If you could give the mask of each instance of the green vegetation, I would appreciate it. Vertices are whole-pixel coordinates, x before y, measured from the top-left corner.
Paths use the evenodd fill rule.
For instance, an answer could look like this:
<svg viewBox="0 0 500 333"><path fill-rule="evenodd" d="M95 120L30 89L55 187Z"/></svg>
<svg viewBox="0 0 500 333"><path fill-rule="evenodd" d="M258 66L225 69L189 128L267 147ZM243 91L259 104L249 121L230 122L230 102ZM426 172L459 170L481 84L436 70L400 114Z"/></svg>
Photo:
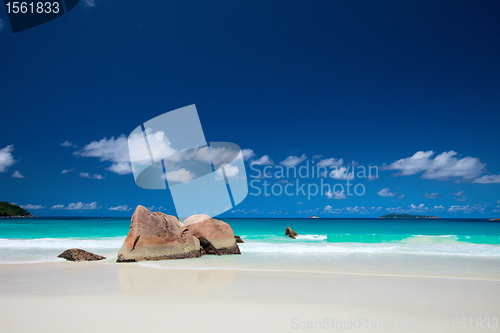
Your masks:
<svg viewBox="0 0 500 333"><path fill-rule="evenodd" d="M310 217L308 218L318 218L318 217L314 215Z"/></svg>
<svg viewBox="0 0 500 333"><path fill-rule="evenodd" d="M32 216L29 212L22 208L16 205L11 204L7 202L0 201L0 216L3 217L8 216L6 217L19 216Z"/></svg>
<svg viewBox="0 0 500 333"><path fill-rule="evenodd" d="M390 214L379 217L379 218L396 219L434 219L439 218L441 217L435 216L416 215L406 214L396 214L392 213L394 214Z"/></svg>

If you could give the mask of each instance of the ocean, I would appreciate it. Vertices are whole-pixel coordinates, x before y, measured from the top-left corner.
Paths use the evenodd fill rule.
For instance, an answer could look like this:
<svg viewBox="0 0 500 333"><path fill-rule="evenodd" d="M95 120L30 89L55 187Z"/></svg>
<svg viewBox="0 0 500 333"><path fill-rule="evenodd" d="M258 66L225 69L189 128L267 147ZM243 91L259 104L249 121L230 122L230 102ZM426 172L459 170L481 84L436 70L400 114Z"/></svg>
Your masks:
<svg viewBox="0 0 500 333"><path fill-rule="evenodd" d="M483 219L439 219L417 220L352 219L249 219L219 218L231 225L236 235L240 236L245 243L239 244L242 256L204 256L200 258L150 262L142 262L138 265L167 269L228 269L282 271L305 271L329 273L372 274L414 276L427 276L500 280L500 223ZM109 261L113 262L129 230L130 218L38 218L0 218L0 264L35 263L62 261L57 255L69 248L81 248L107 257ZM284 236L287 225L300 234L296 240Z"/></svg>

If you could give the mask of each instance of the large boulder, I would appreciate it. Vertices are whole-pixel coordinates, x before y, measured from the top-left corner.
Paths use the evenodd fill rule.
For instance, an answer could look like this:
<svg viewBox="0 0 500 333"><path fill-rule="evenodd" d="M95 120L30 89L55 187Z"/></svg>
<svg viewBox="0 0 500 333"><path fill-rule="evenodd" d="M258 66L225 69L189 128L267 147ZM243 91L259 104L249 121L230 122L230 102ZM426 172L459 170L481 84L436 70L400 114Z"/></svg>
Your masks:
<svg viewBox="0 0 500 333"><path fill-rule="evenodd" d="M296 236L298 236L298 233L297 233L289 227L287 227L285 232L285 236L289 236L291 238L296 239Z"/></svg>
<svg viewBox="0 0 500 333"><path fill-rule="evenodd" d="M197 214L199 215L194 215L188 218L184 221L184 226L186 231L198 239L200 243L202 254L224 255L225 254L241 254L236 242L232 228L225 222L214 219L207 215L203 214Z"/></svg>
<svg viewBox="0 0 500 333"><path fill-rule="evenodd" d="M142 206L138 206L133 215L129 232L118 254L117 262L130 262L146 260L157 260L191 258L198 257L205 254L241 254L234 238L234 233L229 225L221 221L215 220L206 215L195 215L185 220L183 225L176 217L157 212L151 212Z"/></svg>
<svg viewBox="0 0 500 333"><path fill-rule="evenodd" d="M81 249L73 248L74 249L69 249L58 255L58 257L66 259L66 260L78 262L81 261L96 261L106 259L104 256L101 256Z"/></svg>
<svg viewBox="0 0 500 333"><path fill-rule="evenodd" d="M131 262L145 260L179 259L186 258L201 257L200 244L197 238L191 236L183 232L183 225L176 217L158 212L152 212L144 207L139 205L136 209L132 217L129 232L118 254L117 262Z"/></svg>

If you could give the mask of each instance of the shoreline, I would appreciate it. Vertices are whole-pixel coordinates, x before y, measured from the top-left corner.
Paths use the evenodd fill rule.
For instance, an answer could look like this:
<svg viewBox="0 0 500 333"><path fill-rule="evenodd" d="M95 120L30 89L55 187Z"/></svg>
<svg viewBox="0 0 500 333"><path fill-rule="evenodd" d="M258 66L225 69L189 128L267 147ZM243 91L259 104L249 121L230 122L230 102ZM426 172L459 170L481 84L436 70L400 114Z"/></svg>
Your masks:
<svg viewBox="0 0 500 333"><path fill-rule="evenodd" d="M244 268L216 267L160 267L152 265L170 260L159 260L132 262L117 262L113 260L106 259L104 260L89 262L84 261L80 262L74 262L66 260L25 263L0 263L0 272L3 267L16 266L21 266L27 268L32 266L53 265L63 265L67 264L72 265L96 265L119 266L124 266L128 265L142 267L146 269L184 271L221 271L244 272L271 273L311 274L330 275L349 275L358 276L381 277L408 278L437 279L465 280L478 281L483 281L500 282L500 278L496 279L492 278L466 277L420 275L402 274L368 273L328 271L281 269L266 269ZM183 259L173 259L170 261L177 261ZM185 258L188 259L199 259L197 258Z"/></svg>
<svg viewBox="0 0 500 333"><path fill-rule="evenodd" d="M155 269L135 263L118 264L109 262L59 262L42 265L0 265L1 293L4 301L0 304L0 317L5 332L58 332L79 331L108 332L112 331L133 332L165 332L166 327L174 331L202 330L209 332L239 331L244 332L296 332L306 328L309 322L321 322L323 326L330 320L341 321L358 320L362 317L372 321L425 323L425 326L410 331L429 332L428 321L440 319L441 326L432 332L450 331L444 326L445 318L495 318L500 310L500 281L348 274L322 274L318 273L212 269ZM407 332L409 329L372 329L378 332ZM28 312L31 320L24 320Z"/></svg>

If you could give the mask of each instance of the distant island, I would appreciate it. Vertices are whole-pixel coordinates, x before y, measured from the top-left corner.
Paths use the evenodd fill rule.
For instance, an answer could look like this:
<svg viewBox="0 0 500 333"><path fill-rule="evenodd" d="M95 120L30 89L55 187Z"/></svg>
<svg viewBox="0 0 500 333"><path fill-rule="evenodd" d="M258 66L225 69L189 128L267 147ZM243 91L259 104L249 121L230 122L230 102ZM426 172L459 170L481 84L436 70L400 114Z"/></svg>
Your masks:
<svg viewBox="0 0 500 333"><path fill-rule="evenodd" d="M314 215L310 217L308 218L318 218L318 217Z"/></svg>
<svg viewBox="0 0 500 333"><path fill-rule="evenodd" d="M378 218L395 219L439 219L442 217L434 216L419 215L403 214L396 214L392 213L392 214L385 215Z"/></svg>
<svg viewBox="0 0 500 333"><path fill-rule="evenodd" d="M16 205L12 204L8 202L0 201L0 217L34 217L28 211Z"/></svg>

